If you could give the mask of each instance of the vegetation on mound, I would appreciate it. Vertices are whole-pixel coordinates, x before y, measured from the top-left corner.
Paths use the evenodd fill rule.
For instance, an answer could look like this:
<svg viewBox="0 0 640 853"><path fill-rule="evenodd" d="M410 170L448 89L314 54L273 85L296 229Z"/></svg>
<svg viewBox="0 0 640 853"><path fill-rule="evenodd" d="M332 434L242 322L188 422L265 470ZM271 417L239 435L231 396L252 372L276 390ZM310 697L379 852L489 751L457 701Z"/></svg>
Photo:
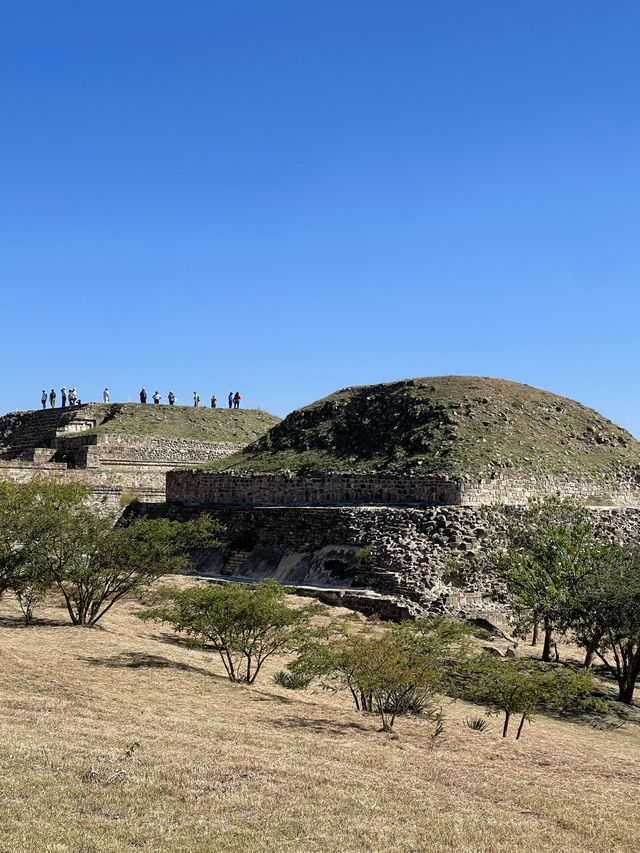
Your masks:
<svg viewBox="0 0 640 853"><path fill-rule="evenodd" d="M126 434L175 439L191 439L216 442L229 442L243 445L254 441L268 429L279 422L279 418L262 410L242 409L233 410L198 407L124 403L103 405L97 404L90 407L99 414L106 412L107 417L92 433Z"/></svg>
<svg viewBox="0 0 640 853"><path fill-rule="evenodd" d="M628 432L578 402L532 387L502 379L456 376L447 376L405 380L384 384L346 388L292 413L243 451L204 467L215 470L277 471L287 469L301 473L328 471L412 470L456 476L482 477L500 472L512 474L572 474L586 476L613 476L628 473L640 466L640 443Z"/></svg>

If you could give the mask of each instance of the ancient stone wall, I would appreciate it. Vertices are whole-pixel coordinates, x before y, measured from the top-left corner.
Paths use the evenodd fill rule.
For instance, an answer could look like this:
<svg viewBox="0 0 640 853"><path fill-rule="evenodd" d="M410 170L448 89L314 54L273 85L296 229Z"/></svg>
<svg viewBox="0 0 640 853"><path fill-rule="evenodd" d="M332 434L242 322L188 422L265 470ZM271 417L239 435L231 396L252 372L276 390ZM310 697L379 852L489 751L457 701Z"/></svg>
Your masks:
<svg viewBox="0 0 640 853"><path fill-rule="evenodd" d="M92 428L103 422L105 414L89 405L10 413L0 418L0 455L7 457L14 457L34 448L51 447L55 440L57 434L68 433Z"/></svg>
<svg viewBox="0 0 640 853"><path fill-rule="evenodd" d="M65 463L47 462L41 463L15 459L13 460L0 460L0 480L21 483L26 483L39 476L50 477L60 482L80 482L88 488L97 506L112 511L120 511L123 502L135 499L146 502L162 502L165 498L165 470L154 471L144 470L129 470L69 469Z"/></svg>
<svg viewBox="0 0 640 853"><path fill-rule="evenodd" d="M427 613L486 619L497 624L506 624L508 610L495 600L494 594L503 590L501 582L486 560L487 542L499 541L505 529L507 516L522 511L517 507L472 507L450 506L428 507L208 507L205 511L225 526L222 544L215 548L199 549L193 560L193 570L204 576L248 580L272 577L299 590L312 590L320 598L367 612L375 612L392 619ZM640 509L604 508L592 510L594 521L609 538L621 541L634 541L640 536ZM203 507L172 503L139 508L143 512L183 519L196 516Z"/></svg>
<svg viewBox="0 0 640 853"><path fill-rule="evenodd" d="M79 435L58 440L59 450L73 467L133 466L162 467L167 470L178 465L202 463L225 457L240 449L241 445L228 442L211 442L188 439L179 439L103 433L101 434Z"/></svg>
<svg viewBox="0 0 640 853"><path fill-rule="evenodd" d="M260 473L193 471L171 471L167 477L167 501L235 506L411 505L453 505L476 506L487 504L521 505L533 498L559 494L564 497L574 496L596 505L640 507L640 489L636 481L610 481L543 476L502 477L473 483L429 475L380 473L328 473L320 475L298 475L291 473Z"/></svg>
<svg viewBox="0 0 640 853"><path fill-rule="evenodd" d="M171 471L167 477L167 500L209 504L247 506L310 505L316 506L348 504L353 505L458 504L459 484L443 477L393 474L332 473L300 476L290 473L256 473L189 471Z"/></svg>
<svg viewBox="0 0 640 853"><path fill-rule="evenodd" d="M226 456L240 449L241 445L227 442L211 442L189 439L177 439L91 431L103 423L108 415L108 408L99 404L88 404L80 406L11 413L0 418L0 479L26 483L36 476L52 476L63 482L82 482L89 488L98 507L118 510L122 502L135 498L144 501L165 501L165 474L170 468L180 465L206 462Z"/></svg>
<svg viewBox="0 0 640 853"><path fill-rule="evenodd" d="M563 477L541 476L530 476L499 477L474 483L461 483L459 503L470 506L490 504L522 505L527 503L533 498L542 498L558 495L563 498L578 498L587 504L626 507L640 507L640 487L636 479L612 481L603 478L598 480Z"/></svg>

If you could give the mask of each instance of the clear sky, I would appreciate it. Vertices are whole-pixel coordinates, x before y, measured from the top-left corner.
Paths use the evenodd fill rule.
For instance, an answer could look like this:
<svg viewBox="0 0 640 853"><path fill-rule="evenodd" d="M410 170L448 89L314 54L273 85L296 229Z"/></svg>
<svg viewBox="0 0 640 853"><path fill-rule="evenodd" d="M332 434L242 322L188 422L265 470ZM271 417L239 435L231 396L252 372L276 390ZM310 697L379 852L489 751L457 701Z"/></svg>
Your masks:
<svg viewBox="0 0 640 853"><path fill-rule="evenodd" d="M41 389L75 385L82 400L97 399L108 385L112 400L134 399L141 385L188 403L195 388L203 400L240 389L244 403L280 414L348 385L448 373L499 376L536 385L582 401L640 435L640 401L637 384L640 295L640 0L248 0L242 3L216 0L6 0L0 4L0 163L1 411L38 407Z"/></svg>

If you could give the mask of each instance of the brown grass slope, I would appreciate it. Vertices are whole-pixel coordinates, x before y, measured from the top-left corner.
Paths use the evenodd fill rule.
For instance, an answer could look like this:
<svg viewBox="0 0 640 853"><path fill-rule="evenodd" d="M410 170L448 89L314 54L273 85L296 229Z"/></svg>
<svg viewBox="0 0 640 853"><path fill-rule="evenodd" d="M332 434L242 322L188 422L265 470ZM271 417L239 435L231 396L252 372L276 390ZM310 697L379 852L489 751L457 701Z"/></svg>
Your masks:
<svg viewBox="0 0 640 853"><path fill-rule="evenodd" d="M491 721L490 733L473 732L464 719L482 712L468 705L445 703L446 730L432 748L431 725L419 719L399 719L396 738L379 733L376 719L356 714L346 695L314 690L294 694L275 687L270 677L277 660L254 689L235 686L222 677L222 666L213 654L188 648L165 629L135 619L133 603L111 613L100 631L65 626L62 610L52 607L43 613L49 623L20 628L17 610L8 598L0 607L0 849L5 853L286 853L383 853L440 853L455 850L459 853L632 853L640 842L640 744L635 726L604 732L569 722L539 718L519 742L500 739L500 721ZM131 757L121 757L128 744L140 743ZM103 782L119 770L125 771L110 784Z"/></svg>
<svg viewBox="0 0 640 853"><path fill-rule="evenodd" d="M458 376L416 378L397 382L344 389L292 413L242 452L208 466L217 470L273 471L287 469L300 472L322 471L417 470L427 473L480 477L497 472L516 473L580 474L590 476L614 476L635 471L640 464L640 443L630 433L578 402L532 387L502 379Z"/></svg>

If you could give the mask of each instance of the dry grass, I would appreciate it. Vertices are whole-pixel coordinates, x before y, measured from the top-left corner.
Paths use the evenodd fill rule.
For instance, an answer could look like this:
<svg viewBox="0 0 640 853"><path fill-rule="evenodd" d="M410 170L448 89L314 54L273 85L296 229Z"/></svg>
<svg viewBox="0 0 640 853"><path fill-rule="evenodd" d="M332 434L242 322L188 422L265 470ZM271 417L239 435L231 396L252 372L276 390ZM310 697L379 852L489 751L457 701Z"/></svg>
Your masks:
<svg viewBox="0 0 640 853"><path fill-rule="evenodd" d="M377 720L354 712L346 696L315 690L295 694L276 687L271 680L276 661L254 689L234 686L223 678L220 661L207 652L187 648L164 629L135 619L133 602L113 612L99 631L67 627L62 611L54 606L42 613L51 623L19 628L18 611L8 598L0 610L0 850L24 853L122 853L127 850L160 853L253 853L259 851L358 851L536 853L636 851L640 842L640 739L635 725L604 732L571 722L539 718L519 742L501 740L498 720L485 735L468 729L464 720L479 710L459 703L445 706L446 730L433 747L430 724L420 720L399 719L396 738L379 734ZM130 758L118 758L135 741L141 745ZM125 771L110 785L103 780L120 769ZM93 768L97 781L86 778Z"/></svg>

